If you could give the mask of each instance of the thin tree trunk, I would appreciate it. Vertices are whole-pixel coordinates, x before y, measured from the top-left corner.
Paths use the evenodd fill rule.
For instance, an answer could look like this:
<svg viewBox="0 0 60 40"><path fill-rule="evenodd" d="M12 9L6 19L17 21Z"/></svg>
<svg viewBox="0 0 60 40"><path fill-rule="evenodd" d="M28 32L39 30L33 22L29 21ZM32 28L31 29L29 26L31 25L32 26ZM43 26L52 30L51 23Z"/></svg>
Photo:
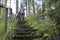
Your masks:
<svg viewBox="0 0 60 40"><path fill-rule="evenodd" d="M45 5L44 0L42 0L42 13L44 13L45 7Z"/></svg>
<svg viewBox="0 0 60 40"><path fill-rule="evenodd" d="M30 14L30 4L29 0L27 0L27 14Z"/></svg>
<svg viewBox="0 0 60 40"><path fill-rule="evenodd" d="M5 0L5 6L7 6L7 0Z"/></svg>
<svg viewBox="0 0 60 40"><path fill-rule="evenodd" d="M10 8L11 6L11 0L10 1Z"/></svg>
<svg viewBox="0 0 60 40"><path fill-rule="evenodd" d="M2 0L2 4L3 4L3 0Z"/></svg>
<svg viewBox="0 0 60 40"><path fill-rule="evenodd" d="M0 15L1 13L1 6L0 8ZM1 0L0 1L1 3Z"/></svg>
<svg viewBox="0 0 60 40"><path fill-rule="evenodd" d="M7 40L6 36L7 38L7 30L8 18L8 8L5 8L6 12L5 10L6 14L5 12L5 19L4 30L4 39L2 40Z"/></svg>
<svg viewBox="0 0 60 40"><path fill-rule="evenodd" d="M35 9L34 0L32 0L33 2L33 15L35 13Z"/></svg>
<svg viewBox="0 0 60 40"><path fill-rule="evenodd" d="M0 9L0 15L1 13L1 7Z"/></svg>
<svg viewBox="0 0 60 40"><path fill-rule="evenodd" d="M26 16L27 14L27 0L26 1Z"/></svg>
<svg viewBox="0 0 60 40"><path fill-rule="evenodd" d="M18 12L18 0L16 0L16 15Z"/></svg>

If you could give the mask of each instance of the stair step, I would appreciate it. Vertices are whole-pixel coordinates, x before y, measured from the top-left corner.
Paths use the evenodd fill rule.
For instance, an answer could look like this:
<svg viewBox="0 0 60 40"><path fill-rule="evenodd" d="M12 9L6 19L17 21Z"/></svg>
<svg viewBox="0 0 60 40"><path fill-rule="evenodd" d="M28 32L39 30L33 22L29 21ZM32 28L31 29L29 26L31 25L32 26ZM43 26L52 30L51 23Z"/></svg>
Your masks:
<svg viewBox="0 0 60 40"><path fill-rule="evenodd" d="M20 32L27 32L31 33L29 32L34 33L34 31L30 31L26 30L27 31L21 30L23 31L19 30L16 30L14 31L19 33Z"/></svg>
<svg viewBox="0 0 60 40"><path fill-rule="evenodd" d="M16 35L18 36L13 36L15 37L11 39L29 39L40 38L40 36L20 36Z"/></svg>
<svg viewBox="0 0 60 40"><path fill-rule="evenodd" d="M11 39L14 40L33 40L29 38L23 38L25 39L22 38L20 39Z"/></svg>
<svg viewBox="0 0 60 40"><path fill-rule="evenodd" d="M33 29L33 27L29 27L25 25L21 25L17 27L17 28L21 29L19 28L26 29Z"/></svg>
<svg viewBox="0 0 60 40"><path fill-rule="evenodd" d="M37 31L36 29L31 29L27 28L21 29L23 28L14 28L14 30L26 30Z"/></svg>
<svg viewBox="0 0 60 40"><path fill-rule="evenodd" d="M30 35L32 33L17 33L17 35Z"/></svg>
<svg viewBox="0 0 60 40"><path fill-rule="evenodd" d="M15 31L15 33L19 35L20 34L24 35L29 34L35 34L35 32L26 31L22 32L24 31L17 31L19 32Z"/></svg>
<svg viewBox="0 0 60 40"><path fill-rule="evenodd" d="M22 35L31 34L33 32L16 32L16 34L17 34L20 35L18 34Z"/></svg>
<svg viewBox="0 0 60 40"><path fill-rule="evenodd" d="M21 29L15 28L14 29L14 30L25 31L38 31L35 29L23 29L19 28Z"/></svg>
<svg viewBox="0 0 60 40"><path fill-rule="evenodd" d="M33 35L15 35L15 37L28 37Z"/></svg>
<svg viewBox="0 0 60 40"><path fill-rule="evenodd" d="M15 37L14 35L14 40L16 38L18 39L21 38L19 39L24 38L29 38L33 36L29 35L16 35Z"/></svg>
<svg viewBox="0 0 60 40"><path fill-rule="evenodd" d="M27 21L24 21L22 22L19 20L16 27L13 29L11 30L14 30L16 34L12 39L13 40L30 40L35 38L37 36L34 36L35 31L37 31L37 29L33 29L33 27L30 27L25 24Z"/></svg>
<svg viewBox="0 0 60 40"><path fill-rule="evenodd" d="M15 35L13 39L25 39L34 38L36 36L28 35L16 35L16 37Z"/></svg>
<svg viewBox="0 0 60 40"><path fill-rule="evenodd" d="M20 21L19 20L17 24L24 24L28 22L26 21L21 21L23 22Z"/></svg>

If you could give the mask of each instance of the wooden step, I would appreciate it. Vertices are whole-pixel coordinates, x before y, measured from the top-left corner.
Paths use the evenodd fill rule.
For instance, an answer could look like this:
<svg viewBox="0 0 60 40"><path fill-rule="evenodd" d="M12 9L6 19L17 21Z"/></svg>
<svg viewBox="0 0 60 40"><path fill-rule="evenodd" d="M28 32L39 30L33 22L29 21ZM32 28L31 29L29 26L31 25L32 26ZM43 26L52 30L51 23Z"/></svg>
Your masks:
<svg viewBox="0 0 60 40"><path fill-rule="evenodd" d="M20 35L29 35L34 33L30 33L26 32L28 33L22 33L20 32L15 34Z"/></svg>
<svg viewBox="0 0 60 40"><path fill-rule="evenodd" d="M23 31L19 30L16 30L14 31L19 33L20 32L26 32L31 33L29 32L34 33L34 31L30 31L26 30L28 31L21 30Z"/></svg>
<svg viewBox="0 0 60 40"><path fill-rule="evenodd" d="M31 39L25 39L27 38L23 39L22 38L20 39L11 39L14 40L33 40Z"/></svg>
<svg viewBox="0 0 60 40"><path fill-rule="evenodd" d="M24 28L28 29L26 28L33 29L33 27L29 27L25 25L22 25L18 28L22 28L26 29Z"/></svg>
<svg viewBox="0 0 60 40"><path fill-rule="evenodd" d="M21 36L21 35L18 36L19 35L15 36L11 39L31 39L40 38L40 36L23 36L25 35Z"/></svg>
<svg viewBox="0 0 60 40"><path fill-rule="evenodd" d="M22 31L17 31L19 32L15 31L16 34L19 35L28 35L33 34L31 35L35 34L35 32L31 32L27 31L29 32L25 31L24 32Z"/></svg>
<svg viewBox="0 0 60 40"><path fill-rule="evenodd" d="M24 24L28 22L26 21L18 21L17 25L18 24Z"/></svg>
<svg viewBox="0 0 60 40"><path fill-rule="evenodd" d="M27 28L23 29L24 28L14 28L14 30L20 30L24 31L22 30L27 31L37 31L35 29L31 29Z"/></svg>
<svg viewBox="0 0 60 40"><path fill-rule="evenodd" d="M15 35L15 37L29 37L33 35L31 35Z"/></svg>
<svg viewBox="0 0 60 40"><path fill-rule="evenodd" d="M12 39L13 40L30 40L35 38L37 36L34 36L34 35L37 30L38 29L33 29L33 27L30 27L24 24L27 22L23 21L25 22L18 21L17 26L13 29L11 30L14 30L16 34Z"/></svg>
<svg viewBox="0 0 60 40"><path fill-rule="evenodd" d="M33 29L33 27L29 27L25 25L21 25L14 28L15 29Z"/></svg>
<svg viewBox="0 0 60 40"><path fill-rule="evenodd" d="M26 28L33 29L33 27L30 27L26 25L22 24L23 25L19 25L15 28L21 28L25 29Z"/></svg>
<svg viewBox="0 0 60 40"><path fill-rule="evenodd" d="M11 39L14 40L33 40L31 39Z"/></svg>
<svg viewBox="0 0 60 40"><path fill-rule="evenodd" d="M13 39L25 39L34 38L34 36L30 35L16 35L16 37L15 35Z"/></svg>
<svg viewBox="0 0 60 40"><path fill-rule="evenodd" d="M22 38L23 39L33 37L30 35L16 35L16 37L15 35L13 39L21 39Z"/></svg>
<svg viewBox="0 0 60 40"><path fill-rule="evenodd" d="M21 35L32 34L34 33L31 32L14 32L19 35L20 34Z"/></svg>
<svg viewBox="0 0 60 40"><path fill-rule="evenodd" d="M28 31L22 30L14 30L14 32L19 33L34 33L36 31L26 30Z"/></svg>
<svg viewBox="0 0 60 40"><path fill-rule="evenodd" d="M25 31L38 31L36 29L32 29L26 28L25 29L21 28L14 28L14 30Z"/></svg>

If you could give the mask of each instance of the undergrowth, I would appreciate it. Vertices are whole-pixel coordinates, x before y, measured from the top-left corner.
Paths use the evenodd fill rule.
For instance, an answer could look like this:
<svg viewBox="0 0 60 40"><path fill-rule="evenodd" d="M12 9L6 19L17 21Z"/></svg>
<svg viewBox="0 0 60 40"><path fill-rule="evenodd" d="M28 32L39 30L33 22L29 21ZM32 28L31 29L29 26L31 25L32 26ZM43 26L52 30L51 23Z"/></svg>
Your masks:
<svg viewBox="0 0 60 40"><path fill-rule="evenodd" d="M42 14L40 13L36 13L34 14L28 15L25 20L28 22L25 24L29 25L29 26L34 28L38 30L36 33L37 36L45 37L50 36L54 34L54 28L51 27L50 24L51 21L50 21L49 17L45 16L47 17L43 20L41 20L41 18Z"/></svg>
<svg viewBox="0 0 60 40"><path fill-rule="evenodd" d="M6 36L7 40L12 40L10 39L14 36L14 32L13 28L15 27L18 20L17 19L13 17L12 20L9 18L8 19L7 23L8 21L7 28L7 38ZM4 26L5 22L4 18L5 19L4 15L1 15L0 13L0 40L3 40L4 38L4 29L5 27ZM10 20L11 20L11 21L10 22Z"/></svg>

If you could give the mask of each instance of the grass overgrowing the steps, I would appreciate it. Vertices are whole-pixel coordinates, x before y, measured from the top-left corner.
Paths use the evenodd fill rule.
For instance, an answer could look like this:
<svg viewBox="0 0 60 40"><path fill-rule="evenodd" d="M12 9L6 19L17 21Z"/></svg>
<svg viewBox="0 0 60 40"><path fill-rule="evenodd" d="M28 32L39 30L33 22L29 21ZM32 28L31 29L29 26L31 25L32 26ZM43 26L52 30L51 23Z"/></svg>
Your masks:
<svg viewBox="0 0 60 40"><path fill-rule="evenodd" d="M53 35L54 33L54 27L53 29L50 25L50 23L51 22L48 16L43 22L39 19L42 19L39 17L43 15L39 13L35 13L35 14L28 15L25 20L28 22L26 24L30 26L31 27L36 28L34 29L38 29L38 32L37 30L36 35L44 37Z"/></svg>
<svg viewBox="0 0 60 40"><path fill-rule="evenodd" d="M9 22L8 27L8 35L7 36L8 40L10 39L11 40L15 33L14 34L14 30L13 30L16 25L16 24L18 20L17 18L13 18L11 22Z"/></svg>
<svg viewBox="0 0 60 40"><path fill-rule="evenodd" d="M1 38L3 38L4 32L4 16L0 14L0 40L4 40Z"/></svg>
<svg viewBox="0 0 60 40"><path fill-rule="evenodd" d="M12 29L15 27L18 20L16 18L12 18L12 21L9 21L10 19L8 18L8 23L7 27L8 25L7 30L7 40L10 40L14 35L14 31ZM3 40L4 36L4 15L0 15L0 40Z"/></svg>

